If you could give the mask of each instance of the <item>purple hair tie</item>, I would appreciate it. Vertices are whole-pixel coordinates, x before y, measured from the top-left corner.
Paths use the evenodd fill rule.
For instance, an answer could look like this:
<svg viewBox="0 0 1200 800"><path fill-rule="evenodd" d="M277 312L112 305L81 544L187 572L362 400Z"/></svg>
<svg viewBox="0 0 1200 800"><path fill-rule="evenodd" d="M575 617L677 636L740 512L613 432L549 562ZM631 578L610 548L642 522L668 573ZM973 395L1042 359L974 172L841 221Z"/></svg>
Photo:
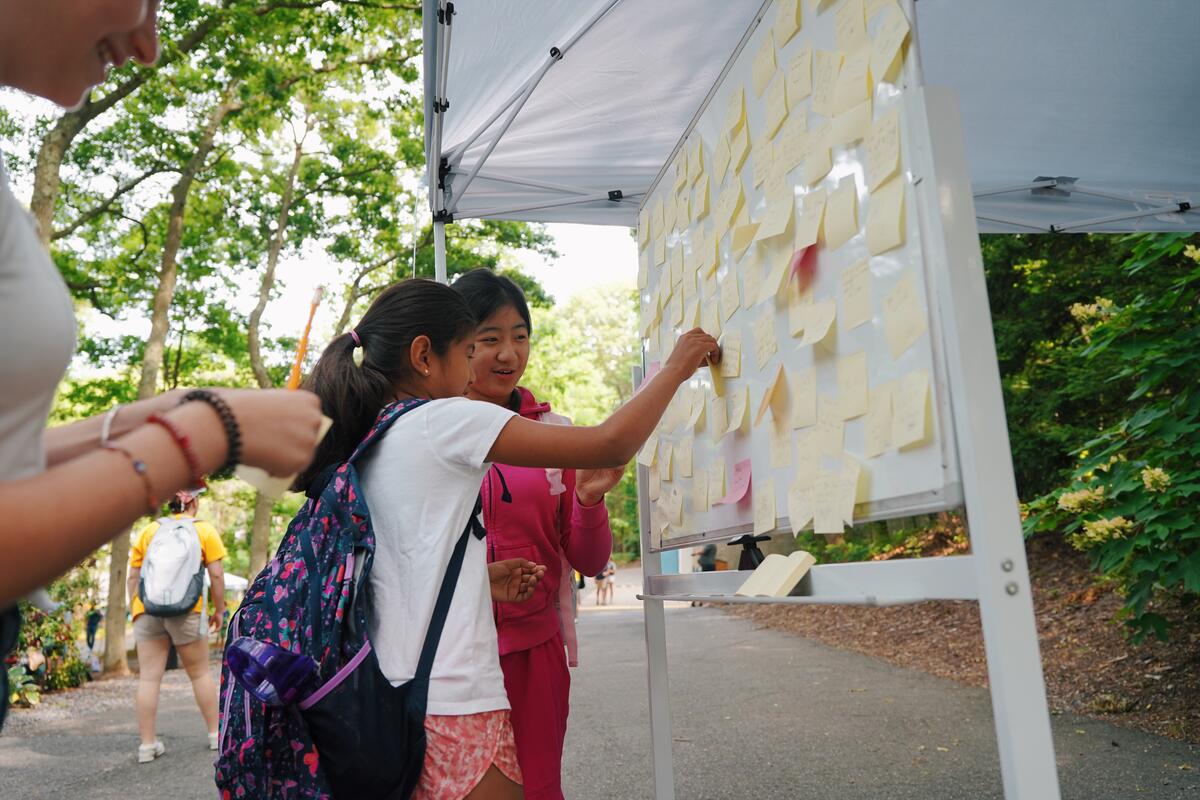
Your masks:
<svg viewBox="0 0 1200 800"><path fill-rule="evenodd" d="M361 348L362 343L360 338L356 330L352 329L350 332L350 335L354 341L356 346Z"/></svg>
<svg viewBox="0 0 1200 800"><path fill-rule="evenodd" d="M356 345L352 349L352 360L357 367L362 367L365 351L360 338L356 330L352 329L349 333Z"/></svg>

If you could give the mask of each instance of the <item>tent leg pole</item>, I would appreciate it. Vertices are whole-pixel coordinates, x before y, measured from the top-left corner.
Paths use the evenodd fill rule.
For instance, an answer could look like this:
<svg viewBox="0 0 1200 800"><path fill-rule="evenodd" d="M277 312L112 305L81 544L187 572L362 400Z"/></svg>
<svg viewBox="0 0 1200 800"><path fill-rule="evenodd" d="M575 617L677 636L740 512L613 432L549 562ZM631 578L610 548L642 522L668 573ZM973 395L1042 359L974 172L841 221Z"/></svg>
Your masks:
<svg viewBox="0 0 1200 800"><path fill-rule="evenodd" d="M439 282L444 284L448 283L446 258L445 223L441 222L433 222L434 242L435 268L435 279Z"/></svg>
<svg viewBox="0 0 1200 800"><path fill-rule="evenodd" d="M673 768L673 741L671 727L664 605L662 600L643 599L643 608L646 648L649 709L654 800L675 800ZM637 465L638 509L643 577L642 595L650 595L651 577L662 573L661 554L652 550L650 503L648 495L648 469ZM640 386L644 373L641 365L632 369L634 387Z"/></svg>

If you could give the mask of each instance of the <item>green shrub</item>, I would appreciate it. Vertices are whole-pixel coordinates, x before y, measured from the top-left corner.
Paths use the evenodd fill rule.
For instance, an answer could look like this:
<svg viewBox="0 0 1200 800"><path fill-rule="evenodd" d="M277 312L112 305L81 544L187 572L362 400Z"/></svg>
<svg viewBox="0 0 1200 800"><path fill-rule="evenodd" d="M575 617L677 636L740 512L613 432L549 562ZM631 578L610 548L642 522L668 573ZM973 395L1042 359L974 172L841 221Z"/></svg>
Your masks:
<svg viewBox="0 0 1200 800"><path fill-rule="evenodd" d="M34 679L23 665L18 664L9 667L7 673L9 694L8 701L11 705L28 707L37 705L40 701L40 690Z"/></svg>
<svg viewBox="0 0 1200 800"><path fill-rule="evenodd" d="M1026 508L1025 532L1061 531L1074 546L1089 553L1094 569L1116 582L1125 601L1122 611L1135 642L1152 633L1162 640L1168 639L1169 621L1154 609L1156 601L1171 598L1190 604L1200 597L1200 529L1194 496L1200 493L1200 334L1200 249L1183 235L1140 236L1123 268L1127 280L1144 285L1142 270L1154 270L1156 285L1169 278L1166 291L1148 288L1123 307L1098 298L1095 303L1072 307L1084 345L1079 356L1089 363L1111 365L1110 381L1133 383L1125 417L1076 450L1078 465L1069 483L1034 500Z"/></svg>

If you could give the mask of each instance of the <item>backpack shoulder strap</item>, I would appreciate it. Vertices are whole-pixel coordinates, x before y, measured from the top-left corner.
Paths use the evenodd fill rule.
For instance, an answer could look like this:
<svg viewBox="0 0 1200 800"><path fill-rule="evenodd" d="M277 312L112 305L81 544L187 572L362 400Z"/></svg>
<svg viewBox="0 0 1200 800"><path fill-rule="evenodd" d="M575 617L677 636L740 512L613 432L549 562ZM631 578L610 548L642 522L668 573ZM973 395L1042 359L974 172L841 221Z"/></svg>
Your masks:
<svg viewBox="0 0 1200 800"><path fill-rule="evenodd" d="M406 413L419 407L430 401L424 398L410 398L390 404L380 411L375 422L357 447L347 460L348 463L353 463L387 431L393 423Z"/></svg>
<svg viewBox="0 0 1200 800"><path fill-rule="evenodd" d="M425 680L429 678L440 639L459 577L467 545L472 534L482 539L482 527L479 522L479 516L482 511L482 495L476 497L476 502L466 525L456 544L442 582L420 655L415 678Z"/></svg>

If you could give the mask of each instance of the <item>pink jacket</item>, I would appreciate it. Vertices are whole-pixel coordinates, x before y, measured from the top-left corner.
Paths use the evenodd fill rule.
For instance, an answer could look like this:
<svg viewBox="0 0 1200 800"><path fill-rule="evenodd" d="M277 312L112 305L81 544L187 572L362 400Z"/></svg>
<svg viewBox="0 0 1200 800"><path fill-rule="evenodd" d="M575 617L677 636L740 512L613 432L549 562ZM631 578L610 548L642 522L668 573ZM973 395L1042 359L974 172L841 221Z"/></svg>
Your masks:
<svg viewBox="0 0 1200 800"><path fill-rule="evenodd" d="M501 656L528 649L547 641L561 631L571 666L577 666L577 656L570 570L577 569L584 575L595 575L607 564L613 544L606 506L601 502L591 507L582 507L575 494L575 471L495 465L487 472L482 487L484 520L487 531L490 561L520 557L548 567L533 596L522 603L493 603ZM567 418L551 413L549 403L539 403L527 389L519 387L522 417L557 424L571 424ZM506 487L512 502L505 502Z"/></svg>

